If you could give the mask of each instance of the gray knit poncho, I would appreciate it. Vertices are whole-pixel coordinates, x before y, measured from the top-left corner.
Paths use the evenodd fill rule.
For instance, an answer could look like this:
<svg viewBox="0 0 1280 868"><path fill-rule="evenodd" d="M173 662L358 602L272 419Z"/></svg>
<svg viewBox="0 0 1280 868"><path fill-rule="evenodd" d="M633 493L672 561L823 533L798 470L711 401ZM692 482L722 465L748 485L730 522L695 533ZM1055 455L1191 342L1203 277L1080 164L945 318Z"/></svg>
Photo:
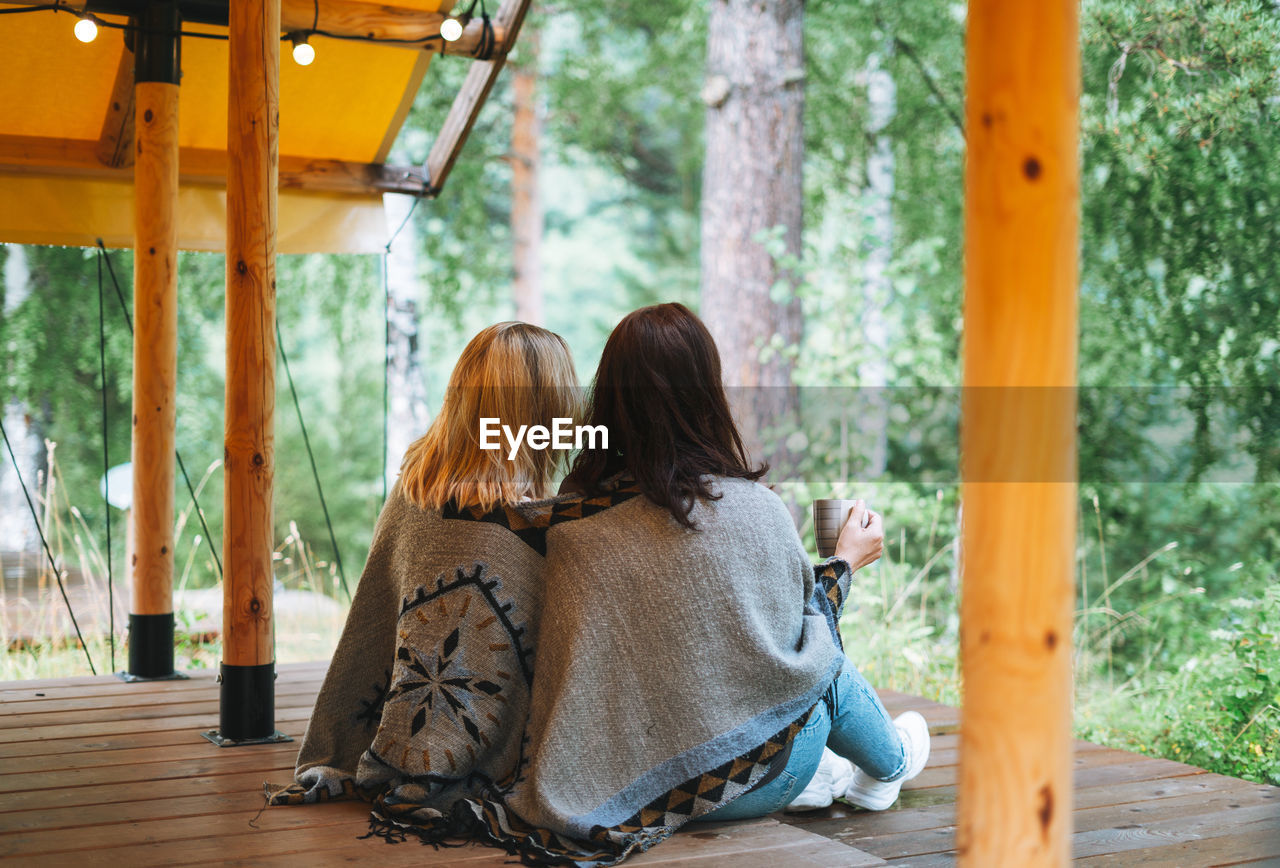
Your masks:
<svg viewBox="0 0 1280 868"><path fill-rule="evenodd" d="M426 808L447 809L463 796L480 794L493 784L508 783L521 764L522 733L528 710L545 549L546 501L530 513L545 519L536 527L517 508L420 510L406 499L397 484L379 518L371 549L345 626L324 681L299 752L294 785L274 795L274 804L297 804L358 795L367 798L394 791Z"/></svg>
<svg viewBox="0 0 1280 868"><path fill-rule="evenodd" d="M392 841L411 833L432 844L460 836L497 845L531 863L611 865L666 838L679 827L748 791L771 769L844 663L835 624L850 582L848 564L835 558L814 570L780 499L759 483L717 479L719 498L694 506L695 531L683 528L629 483L614 484L603 497L568 496L496 510L424 513L392 497L381 519L357 597L300 752L296 784L274 800L286 804L354 794L373 800L372 829Z"/></svg>
<svg viewBox="0 0 1280 868"><path fill-rule="evenodd" d="M729 802L755 785L784 750L845 662L834 627L850 581L847 563L835 559L814 571L781 499L762 485L741 480L717 480L719 499L699 502L691 515L698 529L687 530L629 485L616 486L604 498L566 497L555 500L548 526L543 605L527 733L526 763L507 787L456 803L446 822L399 796L383 797L375 810L375 829L394 837L411 830L430 842L459 833L500 846L532 863L571 861L580 865L611 865L664 839L689 820Z"/></svg>

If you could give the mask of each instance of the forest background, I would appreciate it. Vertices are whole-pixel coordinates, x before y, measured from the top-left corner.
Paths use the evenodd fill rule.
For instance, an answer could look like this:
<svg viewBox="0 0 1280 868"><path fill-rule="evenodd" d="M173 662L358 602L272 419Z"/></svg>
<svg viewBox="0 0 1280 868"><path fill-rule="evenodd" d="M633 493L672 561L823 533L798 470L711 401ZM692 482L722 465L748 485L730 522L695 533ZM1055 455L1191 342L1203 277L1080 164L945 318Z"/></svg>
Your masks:
<svg viewBox="0 0 1280 868"><path fill-rule="evenodd" d="M721 343L728 369L777 398L759 443L786 471L773 481L800 508L817 496L865 495L885 513L889 544L882 562L859 577L844 624L850 654L875 684L956 703L962 699L957 658L958 393L962 303L964 4L934 0L808 4L793 0L559 0L538 8L439 200L387 204L392 225L408 218L388 257L280 257L278 317L342 566L336 558L284 374L278 375L276 524L280 589L304 588L336 600L337 624L366 553L384 490L383 411L388 411L390 477L405 445L427 425L462 345L484 324L518 316L543 323L568 339L586 384L611 326L631 308L676 300L700 311ZM1081 11L1080 508L1075 642L1079 736L1280 785L1280 130L1280 3L1263 0L1084 0ZM106 584L102 401L112 465L129 456L131 341L106 271L106 382L99 373L98 253L80 249L0 246L0 392L6 429L63 567L100 592ZM200 528L183 485L177 560L183 591L217 588L220 573L207 541L220 539L224 264L215 254L181 256L178 441L209 528ZM29 606L15 580L60 605L8 455L0 465L0 541L6 607ZM422 162L466 67L463 58L435 60L391 160ZM81 649L22 633L5 619L0 679L86 672ZM188 630L179 665L216 665L216 640L180 611ZM125 597L122 513L113 512L116 598ZM279 655L326 656L337 636L332 628ZM743 140L741 118L757 112L776 119L769 135ZM132 263L126 250L109 258L127 298ZM88 648L105 659L108 641L94 633Z"/></svg>

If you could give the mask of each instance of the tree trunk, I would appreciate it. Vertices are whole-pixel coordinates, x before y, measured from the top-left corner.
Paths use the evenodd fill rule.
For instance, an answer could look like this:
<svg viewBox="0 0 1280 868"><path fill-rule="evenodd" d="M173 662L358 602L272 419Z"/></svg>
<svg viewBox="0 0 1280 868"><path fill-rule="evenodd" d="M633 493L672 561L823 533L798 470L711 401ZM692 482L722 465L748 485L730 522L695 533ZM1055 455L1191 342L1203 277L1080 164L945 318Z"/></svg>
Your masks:
<svg viewBox="0 0 1280 868"><path fill-rule="evenodd" d="M799 257L801 248L804 73L803 40L803 3L799 0L711 0L706 78L702 97L707 106L702 204L702 316L719 345L726 387L753 460L770 460L774 482L785 478L791 467L786 447L770 433L793 429L798 405L790 356L772 352L761 362L761 349L770 342L794 349L802 334L802 312L795 290L795 275L781 267L774 252ZM765 240L775 232L780 251L771 252Z"/></svg>
<svg viewBox="0 0 1280 868"><path fill-rule="evenodd" d="M23 552L43 558L35 523L18 478L7 454L0 454L0 516L4 516L0 528L0 552L9 553ZM35 498L40 471L45 467L46 457L41 420L32 415L25 403L13 398L3 403L3 422L23 480ZM4 313L8 317L30 294L29 274L25 249L19 245L9 245L4 263Z"/></svg>
<svg viewBox="0 0 1280 868"><path fill-rule="evenodd" d="M409 445L426 431L429 419L424 375L420 366L419 267L418 254L419 246L412 220L405 222L413 202L409 196L387 195L384 200L388 223L393 231L404 224L388 252L387 273L388 306L386 311L388 346L387 350L388 406L387 484L389 489L397 477L400 464Z"/></svg>
<svg viewBox="0 0 1280 868"><path fill-rule="evenodd" d="M895 163L891 140L884 131L896 112L896 88L891 73L883 68L881 56L873 53L867 65L867 86L869 109L868 133L872 136L872 147L866 163L866 187L870 228L867 250L862 339L868 352L866 361L860 366L859 378L864 400L857 403L867 409L858 425L869 441L869 451L865 458L866 477L875 478L885 474L888 457L888 416L890 407L888 373L889 335L885 312L891 300L892 288L888 270L892 257L893 229L892 211ZM892 43L886 40L886 52L892 51Z"/></svg>
<svg viewBox="0 0 1280 868"><path fill-rule="evenodd" d="M540 259L543 228L543 214L538 183L538 174L540 162L541 123L536 86L538 71L539 42L536 31L526 30L522 34L518 61L514 66L513 86L514 108L511 151L512 177L511 223L514 245L514 275L513 294L517 320L540 325L544 322Z"/></svg>

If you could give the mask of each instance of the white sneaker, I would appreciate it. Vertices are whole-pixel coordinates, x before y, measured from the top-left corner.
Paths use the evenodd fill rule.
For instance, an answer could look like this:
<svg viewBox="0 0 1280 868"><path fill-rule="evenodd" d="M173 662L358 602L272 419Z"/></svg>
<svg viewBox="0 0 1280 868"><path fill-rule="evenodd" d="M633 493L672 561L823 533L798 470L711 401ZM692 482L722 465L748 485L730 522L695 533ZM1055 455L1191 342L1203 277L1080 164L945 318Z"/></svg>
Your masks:
<svg viewBox="0 0 1280 868"><path fill-rule="evenodd" d="M819 809L831 805L836 797L842 796L849 787L854 775L855 768L851 762L825 747L818 769L803 791L783 809L787 812L798 812Z"/></svg>
<svg viewBox="0 0 1280 868"><path fill-rule="evenodd" d="M930 738L927 722L918 712L908 711L894 719L894 723L902 741L907 760L905 772L896 779L888 782L876 780L855 766L852 779L844 795L844 799L857 806L876 811L887 809L897 800L902 784L918 776L926 764L930 748Z"/></svg>

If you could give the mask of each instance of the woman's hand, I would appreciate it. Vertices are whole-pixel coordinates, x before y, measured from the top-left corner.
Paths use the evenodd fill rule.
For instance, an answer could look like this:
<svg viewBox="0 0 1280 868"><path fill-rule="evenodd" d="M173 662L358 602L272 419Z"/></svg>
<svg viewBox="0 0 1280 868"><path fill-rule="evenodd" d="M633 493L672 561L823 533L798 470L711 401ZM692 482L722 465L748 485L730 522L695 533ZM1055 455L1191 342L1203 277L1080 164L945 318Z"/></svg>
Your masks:
<svg viewBox="0 0 1280 868"><path fill-rule="evenodd" d="M876 561L883 553L883 526L881 516L868 509L864 501L857 499L837 540L835 555L847 561L854 572Z"/></svg>

